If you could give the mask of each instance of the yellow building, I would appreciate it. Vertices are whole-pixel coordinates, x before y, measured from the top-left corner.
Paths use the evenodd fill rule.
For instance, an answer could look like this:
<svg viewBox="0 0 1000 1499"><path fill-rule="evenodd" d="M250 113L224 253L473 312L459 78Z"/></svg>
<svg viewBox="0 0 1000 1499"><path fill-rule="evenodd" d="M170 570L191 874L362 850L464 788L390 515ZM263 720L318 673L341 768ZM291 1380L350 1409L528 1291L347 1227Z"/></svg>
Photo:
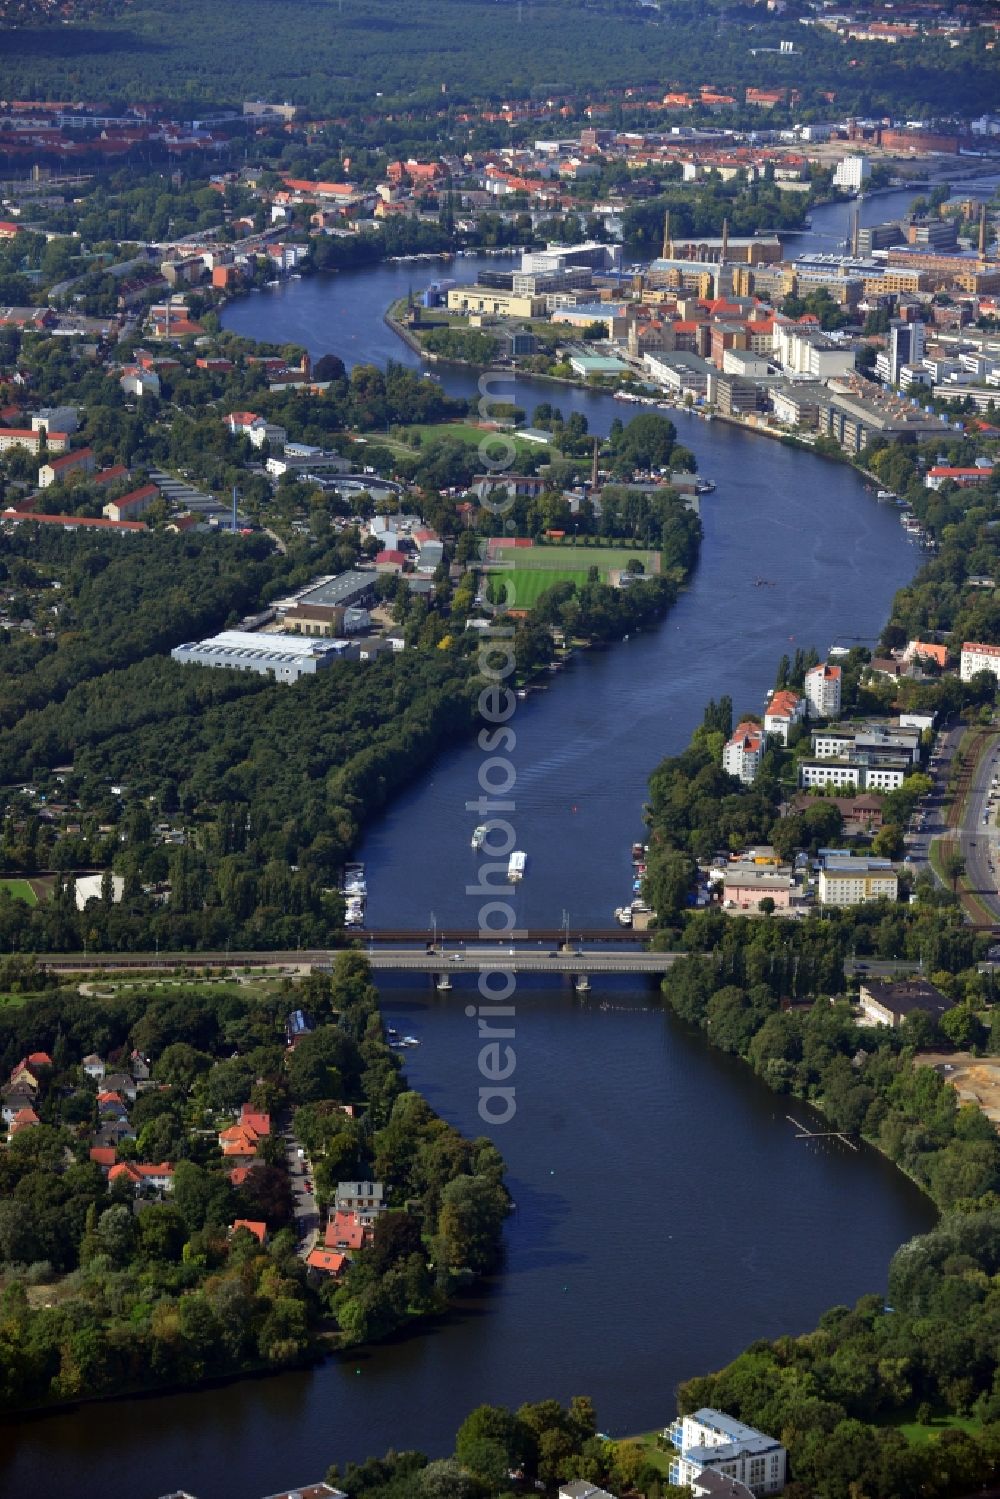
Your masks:
<svg viewBox="0 0 1000 1499"><path fill-rule="evenodd" d="M539 318L545 315L545 297L521 295L502 289L469 285L454 288L448 292L448 310L452 312L490 314L504 318Z"/></svg>

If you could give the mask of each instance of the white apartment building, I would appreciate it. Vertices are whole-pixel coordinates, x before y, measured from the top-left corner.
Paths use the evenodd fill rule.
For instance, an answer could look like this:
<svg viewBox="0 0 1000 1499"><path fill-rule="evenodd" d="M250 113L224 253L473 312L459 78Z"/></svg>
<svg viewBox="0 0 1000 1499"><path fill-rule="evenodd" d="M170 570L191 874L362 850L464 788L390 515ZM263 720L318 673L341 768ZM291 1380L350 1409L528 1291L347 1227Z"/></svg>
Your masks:
<svg viewBox="0 0 1000 1499"><path fill-rule="evenodd" d="M898 897L898 876L888 860L862 858L852 859L848 858L823 868L819 871L818 894L820 906L845 906L859 904L885 898L895 901Z"/></svg>
<svg viewBox="0 0 1000 1499"><path fill-rule="evenodd" d="M717 1410L704 1407L693 1414L678 1418L664 1433L678 1451L669 1463L669 1482L676 1485L693 1485L707 1469L749 1488L757 1497L782 1493L785 1483L787 1460L786 1450L779 1441Z"/></svg>
<svg viewBox="0 0 1000 1499"><path fill-rule="evenodd" d="M842 159L835 168L833 186L847 192L860 193L871 174L871 165L868 159L861 155L852 155Z"/></svg>
<svg viewBox="0 0 1000 1499"><path fill-rule="evenodd" d="M810 669L806 674L804 687L809 716L821 718L836 718L840 715L842 672L840 666L832 666L827 663L822 663Z"/></svg>
<svg viewBox="0 0 1000 1499"><path fill-rule="evenodd" d="M965 642L962 647L960 663L960 676L962 681L970 681L978 672L989 671L1000 680L1000 646L988 644Z"/></svg>
<svg viewBox="0 0 1000 1499"><path fill-rule="evenodd" d="M814 326L789 323L776 323L774 331L774 356L789 375L818 380L825 380L854 373L856 357L853 349L836 343L826 337Z"/></svg>
<svg viewBox="0 0 1000 1499"><path fill-rule="evenodd" d="M772 693L765 708L764 725L765 734L779 739L783 745L787 745L789 733L793 726L804 719L806 710L805 700L799 693L789 689L782 689Z"/></svg>
<svg viewBox="0 0 1000 1499"><path fill-rule="evenodd" d="M817 759L801 762L799 769L799 786L804 789L832 787L838 791L846 789L886 792L897 789L903 784L908 771L901 765L866 764L864 758L850 759Z"/></svg>
<svg viewBox="0 0 1000 1499"><path fill-rule="evenodd" d="M723 749L723 769L729 774L736 777L749 786L756 779L764 749L764 735L759 724L744 721L737 726L732 736Z"/></svg>

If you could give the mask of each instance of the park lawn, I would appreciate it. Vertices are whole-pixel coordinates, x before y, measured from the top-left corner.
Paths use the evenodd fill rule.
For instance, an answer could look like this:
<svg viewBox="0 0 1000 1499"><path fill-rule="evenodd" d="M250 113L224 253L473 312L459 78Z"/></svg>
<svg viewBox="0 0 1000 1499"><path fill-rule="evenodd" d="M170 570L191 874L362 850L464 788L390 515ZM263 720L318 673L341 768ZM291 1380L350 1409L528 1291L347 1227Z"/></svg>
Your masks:
<svg viewBox="0 0 1000 1499"><path fill-rule="evenodd" d="M661 1449L657 1444L662 1432L657 1429L652 1431L624 1437L619 1439L642 1447L645 1459L666 1477L668 1476L670 1459L677 1455L673 1448Z"/></svg>
<svg viewBox="0 0 1000 1499"><path fill-rule="evenodd" d="M409 426L404 430L408 433L419 433L423 444L442 437L477 447L486 440L494 457L507 450L506 445L512 439L518 453L548 453L548 445L520 438L506 430L501 431L487 430L474 424L445 422L433 424L417 424ZM502 483L502 474L497 476L497 484ZM415 452L420 451L404 447L404 451Z"/></svg>
<svg viewBox="0 0 1000 1499"><path fill-rule="evenodd" d="M536 605L540 596L560 582L568 582L580 585L587 583L587 568L573 570L566 569L538 571L506 569L489 575L491 583L498 587L503 583L506 607L516 609L531 609Z"/></svg>
<svg viewBox="0 0 1000 1499"><path fill-rule="evenodd" d="M978 1434L982 1429L982 1422L972 1417L962 1417L950 1414L934 1416L929 1425L924 1425L913 1419L910 1411L911 1419L884 1423L893 1426L902 1433L910 1444L915 1446L924 1445L934 1437L948 1430L958 1430L971 1434Z"/></svg>
<svg viewBox="0 0 1000 1499"><path fill-rule="evenodd" d="M38 897L28 880L24 879L12 878L14 879L0 879L0 887L7 889L11 896L22 901L30 906L38 905Z"/></svg>

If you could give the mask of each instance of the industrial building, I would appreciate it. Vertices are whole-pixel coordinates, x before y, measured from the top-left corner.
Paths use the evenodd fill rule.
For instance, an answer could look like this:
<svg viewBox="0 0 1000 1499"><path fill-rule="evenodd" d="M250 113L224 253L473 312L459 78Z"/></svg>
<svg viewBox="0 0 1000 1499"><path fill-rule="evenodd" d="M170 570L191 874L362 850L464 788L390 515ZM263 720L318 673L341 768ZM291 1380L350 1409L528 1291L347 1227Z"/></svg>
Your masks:
<svg viewBox="0 0 1000 1499"><path fill-rule="evenodd" d="M313 675L342 658L349 648L347 641L259 634L229 629L204 641L181 644L171 651L171 658L179 663L252 672L273 677L275 681L291 684L304 676Z"/></svg>

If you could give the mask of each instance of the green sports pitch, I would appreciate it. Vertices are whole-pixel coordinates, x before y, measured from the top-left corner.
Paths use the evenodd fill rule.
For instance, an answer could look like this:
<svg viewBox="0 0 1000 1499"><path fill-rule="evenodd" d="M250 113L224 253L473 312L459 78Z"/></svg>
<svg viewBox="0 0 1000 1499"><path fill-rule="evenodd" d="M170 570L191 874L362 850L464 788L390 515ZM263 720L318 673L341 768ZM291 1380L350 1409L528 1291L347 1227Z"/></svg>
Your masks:
<svg viewBox="0 0 1000 1499"><path fill-rule="evenodd" d="M612 571L624 570L631 559L639 559L647 577L658 575L660 568L660 555L655 551L624 548L574 547L523 547L501 546L492 555L496 566L490 575L497 586L501 581L506 585L508 605L516 609L532 609L542 593L560 583L586 584L591 567L596 567L601 582L607 582Z"/></svg>
<svg viewBox="0 0 1000 1499"><path fill-rule="evenodd" d="M32 907L38 903L37 895L28 880L13 878L15 879L0 879L0 888L6 889L13 898L21 900Z"/></svg>

